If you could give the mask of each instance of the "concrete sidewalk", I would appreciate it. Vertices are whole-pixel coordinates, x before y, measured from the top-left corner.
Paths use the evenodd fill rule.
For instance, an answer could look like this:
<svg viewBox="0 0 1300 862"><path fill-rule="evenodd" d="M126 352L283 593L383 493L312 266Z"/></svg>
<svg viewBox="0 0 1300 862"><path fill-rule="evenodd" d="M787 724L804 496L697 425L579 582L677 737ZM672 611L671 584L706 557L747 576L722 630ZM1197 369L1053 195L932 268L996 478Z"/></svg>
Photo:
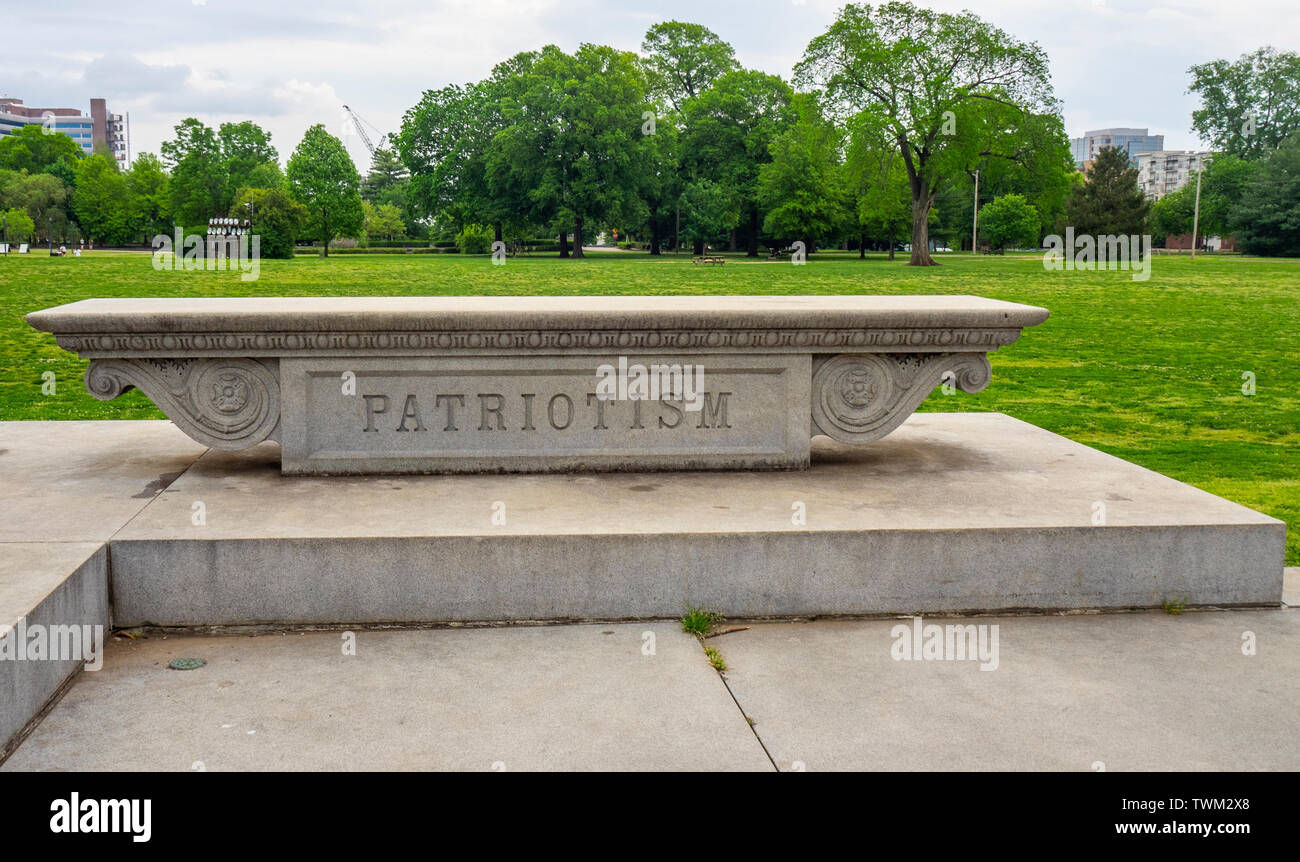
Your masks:
<svg viewBox="0 0 1300 862"><path fill-rule="evenodd" d="M340 631L217 637L156 635L110 643L103 671L84 674L2 770L403 770L773 770L949 770L1292 770L1300 767L1300 610L1279 610L926 619L926 624L998 626L997 670L982 671L977 660L894 660L895 627L911 620L762 623L704 641L721 652L730 669L720 678L697 642L672 622L532 627L357 631L355 656L344 655ZM166 668L175 657L204 657L207 666L188 672ZM1244 634L1253 634L1254 656L1243 653Z"/></svg>

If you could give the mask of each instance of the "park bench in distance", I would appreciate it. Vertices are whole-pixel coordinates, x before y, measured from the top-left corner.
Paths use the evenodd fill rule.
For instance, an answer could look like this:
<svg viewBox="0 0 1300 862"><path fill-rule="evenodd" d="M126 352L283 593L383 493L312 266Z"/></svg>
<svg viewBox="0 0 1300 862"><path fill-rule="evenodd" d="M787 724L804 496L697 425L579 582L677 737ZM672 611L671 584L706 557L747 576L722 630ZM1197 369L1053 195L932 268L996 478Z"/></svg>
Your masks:
<svg viewBox="0 0 1300 862"><path fill-rule="evenodd" d="M811 436L824 434L847 444L870 443L893 431L941 382L974 393L990 383L989 354L1048 317L1047 309L971 296L625 296L621 297L386 297L89 299L27 315L31 326L54 334L60 346L90 360L85 385L101 401L138 387L193 439L219 449L242 449L270 439L280 442L282 472L308 474L807 468Z"/></svg>
<svg viewBox="0 0 1300 862"><path fill-rule="evenodd" d="M717 265L722 265L726 263L725 258L718 256L711 256L706 255L694 257L692 261L694 264Z"/></svg>

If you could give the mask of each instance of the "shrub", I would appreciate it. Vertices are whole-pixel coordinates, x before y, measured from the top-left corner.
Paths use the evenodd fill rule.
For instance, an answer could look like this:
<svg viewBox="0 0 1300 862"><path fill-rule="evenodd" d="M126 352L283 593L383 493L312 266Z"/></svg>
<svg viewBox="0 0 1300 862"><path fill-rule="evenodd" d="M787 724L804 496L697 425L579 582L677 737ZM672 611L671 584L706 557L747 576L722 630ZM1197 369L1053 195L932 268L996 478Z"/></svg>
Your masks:
<svg viewBox="0 0 1300 862"><path fill-rule="evenodd" d="M34 222L24 209L11 208L5 212L6 231L9 242L19 244L30 241L35 232Z"/></svg>
<svg viewBox="0 0 1300 862"><path fill-rule="evenodd" d="M293 239L281 232L271 228L263 228L256 232L259 239L259 253L262 258L281 259L291 258L294 253Z"/></svg>
<svg viewBox="0 0 1300 862"><path fill-rule="evenodd" d="M455 242L462 254L486 254L490 252L492 243L494 239L494 233L491 228L481 225L472 224L466 226L461 232L456 235Z"/></svg>
<svg viewBox="0 0 1300 862"><path fill-rule="evenodd" d="M456 249L443 250L420 246L415 246L404 248L340 248L336 249L331 246L331 255L364 254L376 255L397 254L424 254L457 253ZM294 253L300 255L313 255L320 256L320 247L306 246L299 246L294 249Z"/></svg>

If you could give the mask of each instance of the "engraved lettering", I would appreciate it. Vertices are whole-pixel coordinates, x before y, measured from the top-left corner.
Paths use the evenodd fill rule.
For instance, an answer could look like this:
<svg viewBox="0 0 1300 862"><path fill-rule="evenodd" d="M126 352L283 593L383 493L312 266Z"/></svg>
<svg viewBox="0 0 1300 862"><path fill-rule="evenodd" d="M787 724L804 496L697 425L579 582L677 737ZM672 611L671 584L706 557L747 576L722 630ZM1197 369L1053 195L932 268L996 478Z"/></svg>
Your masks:
<svg viewBox="0 0 1300 862"><path fill-rule="evenodd" d="M389 398L385 395L371 395L367 394L362 396L365 401L366 407L366 425L362 432L378 431L374 424L374 416L381 415L387 413L389 405ZM376 409L374 402L378 402L383 405Z"/></svg>
<svg viewBox="0 0 1300 862"><path fill-rule="evenodd" d="M402 432L408 431L407 424L408 419L415 419L415 431L426 431L420 417L417 398L415 394L408 394L405 401L402 418L397 431Z"/></svg>
<svg viewBox="0 0 1300 862"><path fill-rule="evenodd" d="M493 430L488 421L488 415L494 415L496 419L496 430L506 430L502 414L505 400L503 395L497 394L479 394L481 411L480 431ZM494 403L489 407L489 398Z"/></svg>
<svg viewBox="0 0 1300 862"><path fill-rule="evenodd" d="M533 423L533 400L537 395L534 393L524 393L522 396L525 406L525 416L522 430L527 431L535 431L536 429Z"/></svg>
<svg viewBox="0 0 1300 862"><path fill-rule="evenodd" d="M605 408L606 400L600 397L599 393L588 393L586 397L586 402L588 406L595 405L597 414L596 423L593 427L593 430L608 430L605 418Z"/></svg>
<svg viewBox="0 0 1300 862"><path fill-rule="evenodd" d="M572 421L574 412L573 400L566 395L561 393L554 396L549 400L547 409L548 419L552 427L556 430L563 430L569 427ZM563 424L558 424L555 415L555 404L562 399L566 406L566 414Z"/></svg>
<svg viewBox="0 0 1300 862"><path fill-rule="evenodd" d="M710 393L703 393L703 403L698 428L706 428L711 427L727 429L731 427L728 422L727 415L727 398L734 393L728 392L719 392L716 406ZM710 426L709 421L715 423Z"/></svg>
<svg viewBox="0 0 1300 862"><path fill-rule="evenodd" d="M684 416L683 411L674 403L665 398L660 401L662 406L667 408L675 414L675 419L671 424L666 422L662 414L658 417L658 426L661 428L675 428L680 425Z"/></svg>
<svg viewBox="0 0 1300 862"><path fill-rule="evenodd" d="M445 399L447 403L447 419L446 424L443 429L445 431L457 431L459 430L455 423L455 416L454 409L452 405L453 400L459 403L459 406L464 407L465 403L465 396L462 394L438 394L435 398L435 410Z"/></svg>

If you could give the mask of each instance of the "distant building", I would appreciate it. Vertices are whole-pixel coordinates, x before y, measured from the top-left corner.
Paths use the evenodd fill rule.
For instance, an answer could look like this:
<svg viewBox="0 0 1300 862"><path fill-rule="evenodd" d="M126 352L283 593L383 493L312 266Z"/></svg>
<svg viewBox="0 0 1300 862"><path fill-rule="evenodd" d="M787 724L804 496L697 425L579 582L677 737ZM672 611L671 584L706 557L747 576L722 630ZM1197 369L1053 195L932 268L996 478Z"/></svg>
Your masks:
<svg viewBox="0 0 1300 862"><path fill-rule="evenodd" d="M1135 165L1134 157L1137 153L1163 150L1164 135L1150 135L1147 128L1113 128L1086 132L1082 137L1070 139L1071 149L1076 168L1083 170L1096 156L1101 149L1108 147L1117 147L1129 155L1130 163Z"/></svg>
<svg viewBox="0 0 1300 862"><path fill-rule="evenodd" d="M89 155L94 152L96 145L102 145L124 166L130 162L129 129L129 116L109 113L104 99L91 99L89 115L76 108L53 108L31 107L24 104L22 99L3 96L0 100L0 136L8 135L27 125L44 125L54 132L68 135Z"/></svg>
<svg viewBox="0 0 1300 862"><path fill-rule="evenodd" d="M1158 200L1164 196L1181 188L1194 178L1197 172L1203 169L1209 153L1187 151L1160 151L1136 153L1139 186L1149 200Z"/></svg>

